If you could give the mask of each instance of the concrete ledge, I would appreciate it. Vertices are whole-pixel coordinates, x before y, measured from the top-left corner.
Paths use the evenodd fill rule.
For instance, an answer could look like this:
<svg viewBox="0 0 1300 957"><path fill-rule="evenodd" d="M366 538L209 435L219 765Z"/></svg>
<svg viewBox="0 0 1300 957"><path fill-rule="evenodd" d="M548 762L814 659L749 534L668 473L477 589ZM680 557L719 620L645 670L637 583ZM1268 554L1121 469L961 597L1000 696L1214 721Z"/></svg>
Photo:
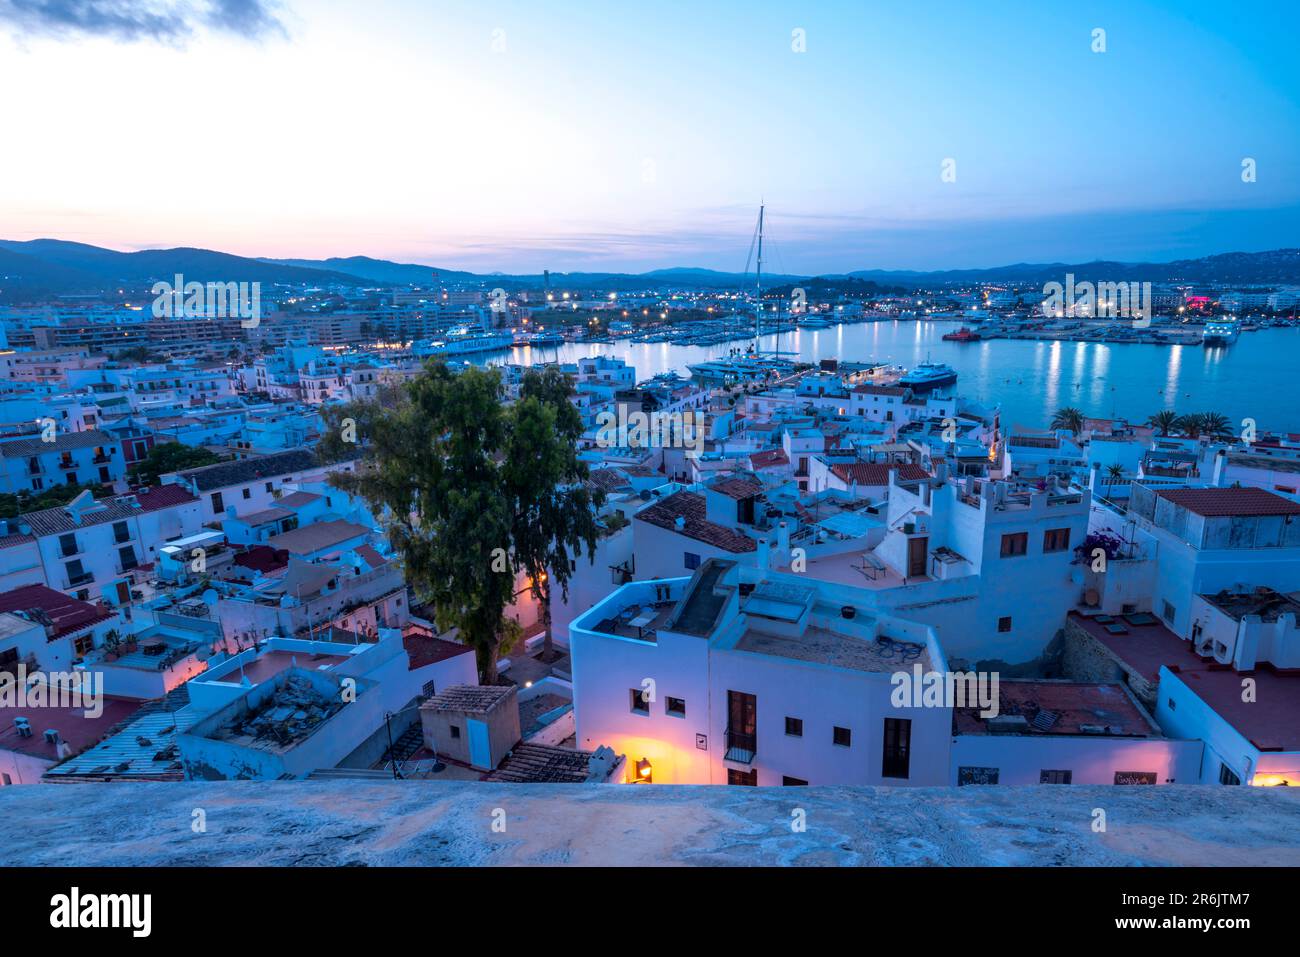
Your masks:
<svg viewBox="0 0 1300 957"><path fill-rule="evenodd" d="M956 789L765 788L326 781L298 782L125 783L18 786L0 789L0 865L664 865L1300 865L1300 789L1232 787L971 787ZM790 826L796 807L806 811L807 831L795 834ZM1095 808L1106 811L1106 832L1091 830ZM206 815L206 834L192 830L196 808ZM494 833L494 811L506 830Z"/></svg>

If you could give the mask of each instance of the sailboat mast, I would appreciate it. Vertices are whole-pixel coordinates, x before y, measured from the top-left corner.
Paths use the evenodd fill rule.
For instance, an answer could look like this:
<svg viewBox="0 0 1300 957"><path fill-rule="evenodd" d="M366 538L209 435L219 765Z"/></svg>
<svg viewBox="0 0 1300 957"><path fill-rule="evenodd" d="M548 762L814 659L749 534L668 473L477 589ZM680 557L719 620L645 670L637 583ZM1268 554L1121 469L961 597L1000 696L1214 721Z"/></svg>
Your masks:
<svg viewBox="0 0 1300 957"><path fill-rule="evenodd" d="M760 347L759 338L761 334L762 294L763 231L765 207L761 203L758 222L757 256L756 271L756 306L755 329L755 350L759 351Z"/></svg>

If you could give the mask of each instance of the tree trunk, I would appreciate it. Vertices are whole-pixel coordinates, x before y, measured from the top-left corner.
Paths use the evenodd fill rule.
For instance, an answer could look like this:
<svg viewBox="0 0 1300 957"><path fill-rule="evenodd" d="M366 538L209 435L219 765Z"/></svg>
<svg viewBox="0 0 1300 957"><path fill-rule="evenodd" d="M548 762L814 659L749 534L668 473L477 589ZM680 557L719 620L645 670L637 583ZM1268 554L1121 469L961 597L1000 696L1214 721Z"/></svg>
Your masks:
<svg viewBox="0 0 1300 957"><path fill-rule="evenodd" d="M549 579L542 586L543 594L541 604L542 619L544 630L544 639L543 650L540 656L540 660L546 663L551 663L559 657L554 648L553 637L550 584Z"/></svg>

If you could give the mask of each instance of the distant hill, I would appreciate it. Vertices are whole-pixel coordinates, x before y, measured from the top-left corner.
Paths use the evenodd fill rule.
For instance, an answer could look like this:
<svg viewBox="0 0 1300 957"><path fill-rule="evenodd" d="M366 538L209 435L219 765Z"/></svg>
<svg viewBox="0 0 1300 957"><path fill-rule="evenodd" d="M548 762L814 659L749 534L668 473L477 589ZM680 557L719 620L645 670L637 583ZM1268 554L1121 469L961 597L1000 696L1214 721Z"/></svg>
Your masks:
<svg viewBox="0 0 1300 957"><path fill-rule="evenodd" d="M1128 281L1262 284L1300 284L1300 249L1291 248L1255 253L1236 252L1164 263L1128 263L1112 261L1097 261L1080 264L1051 263L1037 264L1020 263L995 268L922 272L910 271L866 270L852 272L847 275L883 283L925 285L929 286L1000 281L1030 283L1060 281L1066 273L1071 273L1080 281Z"/></svg>
<svg viewBox="0 0 1300 957"><path fill-rule="evenodd" d="M180 274L188 281L209 282L256 281L266 285L362 285L357 277L338 272L300 268L203 249L183 248L121 252L78 243L44 239L21 242L0 240L0 293L7 299L43 294L93 293L123 287L138 289Z"/></svg>
<svg viewBox="0 0 1300 957"><path fill-rule="evenodd" d="M475 277L472 273L441 269L424 265L398 263L361 256L333 258L323 260L291 259L264 259L260 261L301 268L329 271L348 275L384 285L426 285L438 280L463 280Z"/></svg>
<svg viewBox="0 0 1300 957"><path fill-rule="evenodd" d="M475 282L508 289L537 288L545 280L541 274L472 273L356 256L321 260L250 258L190 247L126 252L53 239L0 242L0 301L27 301L45 296L96 293L126 287L135 291L180 273L188 281L257 281L267 285L367 287L426 286L436 281ZM1290 248L1256 253L1235 252L1165 263L1133 263L1098 261L1073 265L1064 263L1020 263L990 268L940 271L866 270L815 276L764 274L765 289L815 283L820 289L867 293L875 290L925 288L986 282L1040 284L1072 274L1080 281L1138 281L1275 285L1300 284L1300 249ZM752 285L754 275L687 267L677 267L638 274L611 272L550 273L551 289L596 288L613 291L680 288L734 288Z"/></svg>

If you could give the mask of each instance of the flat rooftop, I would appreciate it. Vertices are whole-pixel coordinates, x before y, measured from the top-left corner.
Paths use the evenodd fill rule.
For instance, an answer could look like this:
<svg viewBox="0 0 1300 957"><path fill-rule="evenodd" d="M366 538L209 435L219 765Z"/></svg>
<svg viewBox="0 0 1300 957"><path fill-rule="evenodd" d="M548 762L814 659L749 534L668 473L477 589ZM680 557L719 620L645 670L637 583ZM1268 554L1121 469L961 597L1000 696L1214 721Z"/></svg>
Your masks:
<svg viewBox="0 0 1300 957"><path fill-rule="evenodd" d="M1205 600L1229 616L1239 621L1246 616L1259 616L1264 622L1276 622L1281 614L1289 613L1295 615L1300 621L1300 603L1293 595L1280 593L1267 588L1257 591L1242 593L1223 592L1201 595Z"/></svg>
<svg viewBox="0 0 1300 957"><path fill-rule="evenodd" d="M226 668L217 678L209 674L198 677L198 681L218 681L240 684L245 676L251 685L258 685L291 667L299 667L309 671L328 670L348 659L344 656L300 653L273 650L243 664L231 666L229 662L223 662L218 668Z"/></svg>
<svg viewBox="0 0 1300 957"><path fill-rule="evenodd" d="M882 636L869 640L832 631L816 625L809 625L800 636L779 635L753 627L747 628L735 645L736 650L874 673L890 673L901 670L909 671L918 663L927 671L932 670L932 663L925 645L901 641Z"/></svg>
<svg viewBox="0 0 1300 957"><path fill-rule="evenodd" d="M1158 737L1162 735L1121 684L1046 680L1042 681L1000 680L998 688L999 716L1023 716L1030 725L1023 735L1084 735L1089 736ZM954 708L953 728L955 734L974 734L993 733L977 707Z"/></svg>
<svg viewBox="0 0 1300 957"><path fill-rule="evenodd" d="M1190 642L1177 636L1157 621L1152 624L1134 625L1125 620L1126 634L1109 634L1102 624L1072 611L1069 617L1132 669L1154 683L1158 680L1159 668L1166 665L1204 702L1261 751L1300 751L1300 675L1279 674L1268 668L1260 668L1248 674L1256 681L1256 701L1248 703L1242 701L1241 673L1195 654Z"/></svg>

